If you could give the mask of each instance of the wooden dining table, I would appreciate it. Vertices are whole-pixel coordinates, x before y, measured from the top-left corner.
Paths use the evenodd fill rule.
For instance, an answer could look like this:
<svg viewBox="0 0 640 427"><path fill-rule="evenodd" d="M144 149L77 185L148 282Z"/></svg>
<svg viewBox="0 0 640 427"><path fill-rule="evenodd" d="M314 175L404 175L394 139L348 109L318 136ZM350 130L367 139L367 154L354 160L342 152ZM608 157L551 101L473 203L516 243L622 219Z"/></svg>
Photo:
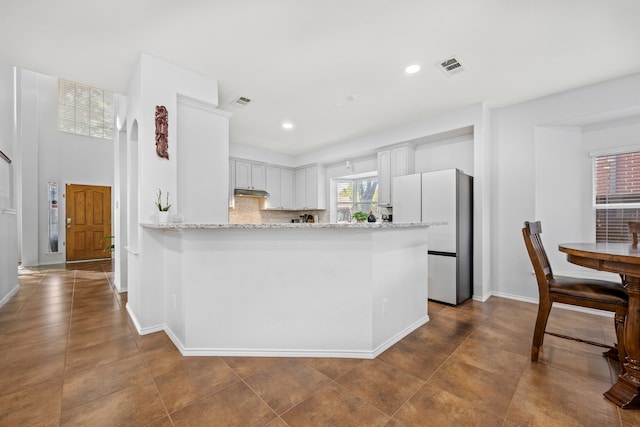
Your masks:
<svg viewBox="0 0 640 427"><path fill-rule="evenodd" d="M570 263L597 270L620 274L629 297L628 312L624 327L624 342L626 354L626 360L624 364L624 372L618 377L617 382L603 395L608 399L622 408L630 409L635 408L640 408L640 247L629 243L564 243L559 245L559 250L567 254L567 259Z"/></svg>

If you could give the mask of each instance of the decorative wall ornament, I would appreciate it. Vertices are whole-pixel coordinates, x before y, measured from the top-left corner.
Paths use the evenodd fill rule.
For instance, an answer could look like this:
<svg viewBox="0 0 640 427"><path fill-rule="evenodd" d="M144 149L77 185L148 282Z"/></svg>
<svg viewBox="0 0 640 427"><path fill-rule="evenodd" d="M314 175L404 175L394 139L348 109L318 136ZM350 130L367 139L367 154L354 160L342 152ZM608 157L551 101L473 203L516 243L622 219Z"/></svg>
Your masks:
<svg viewBox="0 0 640 427"><path fill-rule="evenodd" d="M155 119L155 123L156 129L155 133L156 147L156 152L158 156L164 158L169 159L168 148L168 114L167 110L165 106L156 106Z"/></svg>

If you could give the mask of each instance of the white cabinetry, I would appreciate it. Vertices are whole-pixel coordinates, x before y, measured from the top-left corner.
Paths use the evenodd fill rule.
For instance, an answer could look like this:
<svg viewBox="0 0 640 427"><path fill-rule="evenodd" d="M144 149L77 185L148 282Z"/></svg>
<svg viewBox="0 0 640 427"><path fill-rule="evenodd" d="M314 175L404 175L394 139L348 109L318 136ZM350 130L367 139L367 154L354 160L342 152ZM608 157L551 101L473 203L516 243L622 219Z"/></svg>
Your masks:
<svg viewBox="0 0 640 427"><path fill-rule="evenodd" d="M391 205L391 171L390 167L391 163L390 158L390 150L378 152L378 202L379 206L387 206Z"/></svg>
<svg viewBox="0 0 640 427"><path fill-rule="evenodd" d="M251 184L251 164L247 162L235 161L235 183L234 188L250 188Z"/></svg>
<svg viewBox="0 0 640 427"><path fill-rule="evenodd" d="M295 169L295 209L326 209L325 196L325 173L324 168L318 165L314 165L301 168Z"/></svg>
<svg viewBox="0 0 640 427"><path fill-rule="evenodd" d="M303 167L302 169L295 169L295 192L294 205L295 209L305 209L306 201L306 171Z"/></svg>
<svg viewBox="0 0 640 427"><path fill-rule="evenodd" d="M403 145L394 147L378 152L378 198L380 206L393 206L393 198L391 182L393 177L411 174L414 172L414 162L415 148L410 145Z"/></svg>
<svg viewBox="0 0 640 427"><path fill-rule="evenodd" d="M265 202L265 209L274 210L293 209L293 171L290 169L281 168L272 166L266 166L266 190L269 194L269 196Z"/></svg>
<svg viewBox="0 0 640 427"><path fill-rule="evenodd" d="M251 189L260 190L265 190L266 186L266 166L263 164L252 163L243 161L235 161L235 188Z"/></svg>
<svg viewBox="0 0 640 427"><path fill-rule="evenodd" d="M262 164L251 164L251 183L252 189L257 189L264 190L266 187L266 166Z"/></svg>
<svg viewBox="0 0 640 427"><path fill-rule="evenodd" d="M415 149L413 146L406 145L402 146L391 148L391 173L392 177L410 174L414 173L414 165Z"/></svg>
<svg viewBox="0 0 640 427"><path fill-rule="evenodd" d="M280 174L281 181L280 190L281 188L280 199L280 204L283 209L293 209L294 205L294 174L293 170L289 169L281 169Z"/></svg>

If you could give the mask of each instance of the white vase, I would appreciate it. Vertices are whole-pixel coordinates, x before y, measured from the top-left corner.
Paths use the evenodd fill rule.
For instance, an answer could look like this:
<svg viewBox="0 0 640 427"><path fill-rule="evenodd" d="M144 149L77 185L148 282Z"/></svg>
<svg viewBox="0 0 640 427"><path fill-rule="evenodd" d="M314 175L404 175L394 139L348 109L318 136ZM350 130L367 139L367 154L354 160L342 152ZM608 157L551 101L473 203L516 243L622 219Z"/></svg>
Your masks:
<svg viewBox="0 0 640 427"><path fill-rule="evenodd" d="M158 223L160 224L164 224L168 223L169 212L167 211L159 211L158 214Z"/></svg>

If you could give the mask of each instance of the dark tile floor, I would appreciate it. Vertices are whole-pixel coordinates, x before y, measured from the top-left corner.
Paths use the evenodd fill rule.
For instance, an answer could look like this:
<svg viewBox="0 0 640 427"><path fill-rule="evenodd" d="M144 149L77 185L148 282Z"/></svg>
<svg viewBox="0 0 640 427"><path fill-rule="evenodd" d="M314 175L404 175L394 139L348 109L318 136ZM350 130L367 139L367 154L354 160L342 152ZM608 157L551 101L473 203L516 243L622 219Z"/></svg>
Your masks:
<svg viewBox="0 0 640 427"><path fill-rule="evenodd" d="M139 337L125 312L126 294L116 294L111 287L111 262L94 262L21 271L19 291L0 308L0 426L50 425L123 426L461 426L640 426L640 411L621 410L601 396L615 380L620 367L601 356L600 348L547 336L539 363L530 363L529 355L536 305L494 297L485 303L470 301L454 308L429 302L430 321L374 360L294 358L182 357L163 332ZM614 340L613 319L559 309L553 309L548 329L611 344Z"/></svg>

